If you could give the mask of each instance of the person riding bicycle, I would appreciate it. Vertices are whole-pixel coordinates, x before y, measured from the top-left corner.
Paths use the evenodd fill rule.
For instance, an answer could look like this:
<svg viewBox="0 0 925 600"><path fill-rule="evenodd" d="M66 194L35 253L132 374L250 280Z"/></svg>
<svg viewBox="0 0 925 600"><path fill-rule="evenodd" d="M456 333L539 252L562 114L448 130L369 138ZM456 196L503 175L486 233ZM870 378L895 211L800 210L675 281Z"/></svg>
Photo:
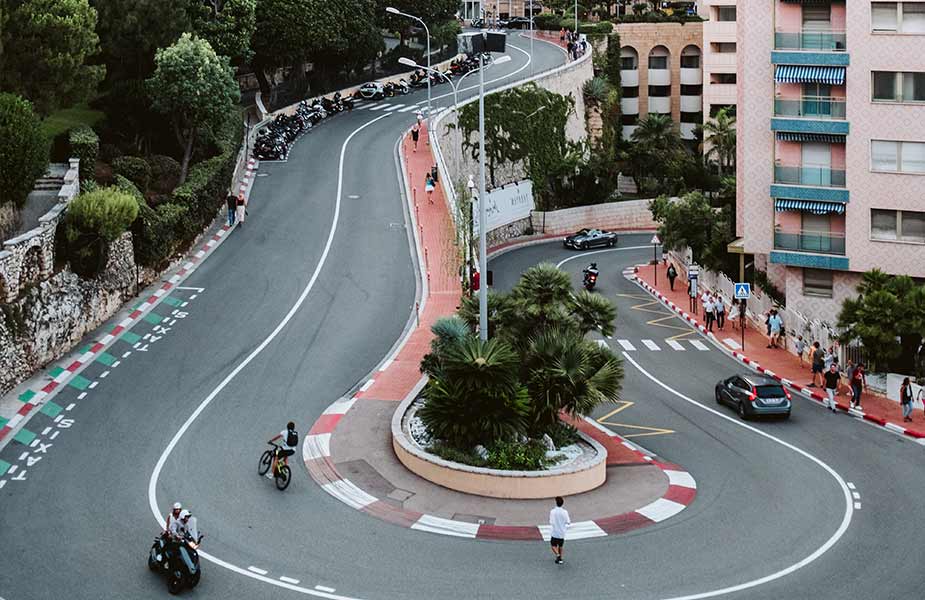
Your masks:
<svg viewBox="0 0 925 600"><path fill-rule="evenodd" d="M299 438L294 423L290 421L287 425L287 429L282 431L269 442L272 443L281 440L280 447L276 455L277 459L282 459L284 465L288 465L288 457L294 454L299 442Z"/></svg>

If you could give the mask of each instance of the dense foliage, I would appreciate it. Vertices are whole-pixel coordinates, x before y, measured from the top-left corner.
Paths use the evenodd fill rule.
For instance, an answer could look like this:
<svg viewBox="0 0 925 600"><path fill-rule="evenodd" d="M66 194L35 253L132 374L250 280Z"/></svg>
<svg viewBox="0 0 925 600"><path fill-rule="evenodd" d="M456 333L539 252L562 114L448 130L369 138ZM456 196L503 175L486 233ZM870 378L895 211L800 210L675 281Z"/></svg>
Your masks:
<svg viewBox="0 0 925 600"><path fill-rule="evenodd" d="M682 250L687 247L691 249L693 261L714 271L731 271L727 264L727 245L734 239L731 207L714 208L700 192L690 192L675 202L662 195L649 204L654 219L659 223L659 236L664 247L671 250Z"/></svg>
<svg viewBox="0 0 925 600"><path fill-rule="evenodd" d="M58 228L58 241L60 254L68 260L73 271L85 277L91 277L97 274L105 267L109 244L119 238L130 226L138 214L138 203L132 195L114 187L97 189L80 195L71 202L61 224Z"/></svg>
<svg viewBox="0 0 925 600"><path fill-rule="evenodd" d="M90 127L85 125L81 125L70 130L68 135L70 151L70 156L80 159L80 176L81 180L86 180L92 178L95 172L95 166L99 151L99 138L95 131Z"/></svg>
<svg viewBox="0 0 925 600"><path fill-rule="evenodd" d="M31 103L14 94L0 93L0 172L0 203L11 203L18 208L22 206L33 186L33 182L44 173L48 163L49 143L42 131L40 120L33 110Z"/></svg>

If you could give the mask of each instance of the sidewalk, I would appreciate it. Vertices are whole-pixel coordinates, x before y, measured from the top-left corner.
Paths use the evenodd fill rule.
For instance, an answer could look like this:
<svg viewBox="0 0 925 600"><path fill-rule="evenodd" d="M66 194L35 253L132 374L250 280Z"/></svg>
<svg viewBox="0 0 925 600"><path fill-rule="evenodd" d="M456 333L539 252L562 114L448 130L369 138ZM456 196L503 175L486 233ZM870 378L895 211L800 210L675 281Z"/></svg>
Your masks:
<svg viewBox="0 0 925 600"><path fill-rule="evenodd" d="M804 360L804 366L800 367L799 358L793 353L783 349L767 349L768 339L764 331L756 329L749 323L746 329L744 349L740 347L741 341L741 331L732 328L732 324L727 321L724 331L714 328L713 335L717 341L747 364L756 363L759 371L767 371L791 384L793 388L821 401L824 397L824 390L807 387L812 379L810 364ZM870 393L865 390L862 394L863 412L851 409L851 413L870 421L916 438L925 438L925 417L918 411L913 414L911 424L903 425L901 409L899 404L877 394ZM639 265L636 277L686 313L690 305L685 281L676 280L674 292L670 290L665 272L667 267L660 265L658 269L658 286L654 285L653 269L652 265ZM839 409L848 412L850 399L847 395L835 396ZM688 314L692 323L699 326L702 319L702 308L698 302L698 316ZM806 340L809 345L813 340Z"/></svg>

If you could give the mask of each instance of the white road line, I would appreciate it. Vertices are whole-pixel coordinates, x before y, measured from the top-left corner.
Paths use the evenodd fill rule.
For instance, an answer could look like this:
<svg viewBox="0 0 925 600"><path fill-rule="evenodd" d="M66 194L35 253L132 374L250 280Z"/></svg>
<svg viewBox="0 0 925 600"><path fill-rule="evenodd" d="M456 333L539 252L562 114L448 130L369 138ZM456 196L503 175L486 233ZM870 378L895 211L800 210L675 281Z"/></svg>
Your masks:
<svg viewBox="0 0 925 600"><path fill-rule="evenodd" d="M682 400L721 419L752 432L757 435L777 443L816 464L834 478L842 490L845 503L845 512L841 523L829 539L813 552L798 562L766 576L736 585L700 593L674 597L666 600L697 600L725 595L756 587L783 578L816 561L836 544L844 535L850 525L855 507L848 487L844 479L829 465L812 454L768 433L698 402L667 385L644 369L627 353L623 352L623 357L648 379L661 388Z"/></svg>
<svg viewBox="0 0 925 600"><path fill-rule="evenodd" d="M364 105L357 108L361 110L365 109L370 110L376 107L378 107L382 106L382 103L372 103L374 104Z"/></svg>
<svg viewBox="0 0 925 600"><path fill-rule="evenodd" d="M634 345L628 340L624 339L617 339L618 344L626 351L635 351L636 349Z"/></svg>
<svg viewBox="0 0 925 600"><path fill-rule="evenodd" d="M741 348L741 344L734 339L732 338L725 338L723 341L726 345L735 350L737 350Z"/></svg>
<svg viewBox="0 0 925 600"><path fill-rule="evenodd" d="M849 489L854 490L857 488L853 482L847 482L847 485Z"/></svg>
<svg viewBox="0 0 925 600"><path fill-rule="evenodd" d="M854 505L854 509L859 510L861 509L861 502L855 502Z"/></svg>
<svg viewBox="0 0 925 600"><path fill-rule="evenodd" d="M406 106L403 104L391 104L385 109L388 111L393 111Z"/></svg>
<svg viewBox="0 0 925 600"><path fill-rule="evenodd" d="M46 435L52 430L52 427L49 426L49 427L44 428L41 435L45 436Z"/></svg>
<svg viewBox="0 0 925 600"><path fill-rule="evenodd" d="M332 593L335 592L335 588L331 588L326 586L318 585L316 585L314 589L324 592Z"/></svg>
<svg viewBox="0 0 925 600"><path fill-rule="evenodd" d="M678 342L674 340L669 340L665 339L666 343L674 350L679 351L686 351L686 349Z"/></svg>
<svg viewBox="0 0 925 600"><path fill-rule="evenodd" d="M75 403L71 403L64 409L67 411L69 411L73 409L76 405Z"/></svg>
<svg viewBox="0 0 925 600"><path fill-rule="evenodd" d="M377 111L382 109L386 109L390 106L387 104L378 104L380 105L375 105L369 108L370 111Z"/></svg>
<svg viewBox="0 0 925 600"><path fill-rule="evenodd" d="M49 439L53 440L60 434L60 430L57 430L53 432L52 433L49 437Z"/></svg>
<svg viewBox="0 0 925 600"><path fill-rule="evenodd" d="M663 498L659 498L653 502L635 511L636 512L657 523L665 520L679 513L685 509L685 505L679 503L674 501Z"/></svg>
<svg viewBox="0 0 925 600"><path fill-rule="evenodd" d="M182 437L198 417L230 382L267 347L286 327L304 303L319 277L332 246L338 226L343 190L345 157L348 144L360 131L390 115L386 113L368 121L351 132L342 144L339 158L338 179L334 211L331 227L324 248L312 275L293 305L284 317L263 341L221 381L197 407L174 435L160 456L149 479L148 489L149 509L162 528L165 524L157 499L157 482L167 460ZM297 586L259 575L205 552L199 551L201 557L231 571L280 587L305 594L339 600L351 600L344 596L335 596Z"/></svg>
<svg viewBox="0 0 925 600"><path fill-rule="evenodd" d="M297 579L292 578L284 576L280 576L279 579L284 582L293 584L297 585L300 581Z"/></svg>
<svg viewBox="0 0 925 600"><path fill-rule="evenodd" d="M253 566L249 566L248 569L249 570L255 573L262 575L266 575L269 571Z"/></svg>
<svg viewBox="0 0 925 600"><path fill-rule="evenodd" d="M853 490L852 495L855 500L859 500L860 499L860 495L859 492Z"/></svg>
<svg viewBox="0 0 925 600"><path fill-rule="evenodd" d="M360 389L359 391L364 392L368 390L375 383L374 379L368 379L363 385Z"/></svg>
<svg viewBox="0 0 925 600"><path fill-rule="evenodd" d="M653 340L649 339L643 339L642 342L649 350L654 351L661 351L661 349Z"/></svg>
<svg viewBox="0 0 925 600"><path fill-rule="evenodd" d="M688 340L697 350L702 351L708 351L709 349L708 347L698 340L695 340L691 339L693 340Z"/></svg>
<svg viewBox="0 0 925 600"><path fill-rule="evenodd" d="M417 104L416 104L405 107L398 111L402 113L409 112L418 108Z"/></svg>

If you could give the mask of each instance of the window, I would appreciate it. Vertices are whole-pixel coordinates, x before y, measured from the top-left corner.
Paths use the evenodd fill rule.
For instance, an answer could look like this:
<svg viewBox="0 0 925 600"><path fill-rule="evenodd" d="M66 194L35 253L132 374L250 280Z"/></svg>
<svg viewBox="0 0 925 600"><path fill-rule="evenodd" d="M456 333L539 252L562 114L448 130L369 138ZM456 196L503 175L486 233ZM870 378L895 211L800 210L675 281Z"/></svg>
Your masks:
<svg viewBox="0 0 925 600"><path fill-rule="evenodd" d="M871 209L871 238L877 240L925 243L925 212Z"/></svg>
<svg viewBox="0 0 925 600"><path fill-rule="evenodd" d="M912 173L925 173L925 142L918 142L871 140L871 167L873 171Z"/></svg>
<svg viewBox="0 0 925 600"><path fill-rule="evenodd" d="M698 124L703 122L703 112L685 112L681 111L680 114L680 122L685 123L696 123Z"/></svg>
<svg viewBox="0 0 925 600"><path fill-rule="evenodd" d="M661 86L650 85L648 88L648 97L669 97L671 94L671 86Z"/></svg>
<svg viewBox="0 0 925 600"><path fill-rule="evenodd" d="M723 22L736 22L736 6L718 6L716 13L716 20Z"/></svg>
<svg viewBox="0 0 925 600"><path fill-rule="evenodd" d="M682 84L680 87L680 95L685 96L702 96L702 85L688 85Z"/></svg>
<svg viewBox="0 0 925 600"><path fill-rule="evenodd" d="M817 5L803 4L802 8L803 30L827 31L831 28L830 19L831 7L826 4Z"/></svg>
<svg viewBox="0 0 925 600"><path fill-rule="evenodd" d="M720 110L726 109L728 115L734 117L736 113L736 105L722 105L719 104L715 105L710 105L710 117L715 119Z"/></svg>
<svg viewBox="0 0 925 600"><path fill-rule="evenodd" d="M681 68L700 68L700 55L698 54L696 55L682 55L680 60L680 64Z"/></svg>
<svg viewBox="0 0 925 600"><path fill-rule="evenodd" d="M639 86L633 86L631 87L625 87L621 88L623 98L638 98L639 94Z"/></svg>
<svg viewBox="0 0 925 600"><path fill-rule="evenodd" d="M904 2L900 3L890 2L873 2L872 7L871 20L873 32L891 32L911 34L925 34L925 3L917 2Z"/></svg>
<svg viewBox="0 0 925 600"><path fill-rule="evenodd" d="M715 53L736 53L736 42L715 42L711 44Z"/></svg>
<svg viewBox="0 0 925 600"><path fill-rule="evenodd" d="M668 69L668 56L650 56L648 65L649 69Z"/></svg>
<svg viewBox="0 0 925 600"><path fill-rule="evenodd" d="M620 60L621 60L621 70L637 70L638 67L637 62L637 58L634 56L622 56Z"/></svg>
<svg viewBox="0 0 925 600"><path fill-rule="evenodd" d="M711 73L711 83L716 84L736 84L736 73Z"/></svg>
<svg viewBox="0 0 925 600"><path fill-rule="evenodd" d="M872 100L877 101L885 101L911 103L916 102L925 102L925 72L887 72L873 71L872 75L873 79L873 87Z"/></svg>
<svg viewBox="0 0 925 600"><path fill-rule="evenodd" d="M803 268L803 292L804 296L828 298L832 298L833 279L833 275L831 271L817 269Z"/></svg>
<svg viewBox="0 0 925 600"><path fill-rule="evenodd" d="M635 126L638 122L638 114L621 114L620 118L621 122L621 125L628 126Z"/></svg>

